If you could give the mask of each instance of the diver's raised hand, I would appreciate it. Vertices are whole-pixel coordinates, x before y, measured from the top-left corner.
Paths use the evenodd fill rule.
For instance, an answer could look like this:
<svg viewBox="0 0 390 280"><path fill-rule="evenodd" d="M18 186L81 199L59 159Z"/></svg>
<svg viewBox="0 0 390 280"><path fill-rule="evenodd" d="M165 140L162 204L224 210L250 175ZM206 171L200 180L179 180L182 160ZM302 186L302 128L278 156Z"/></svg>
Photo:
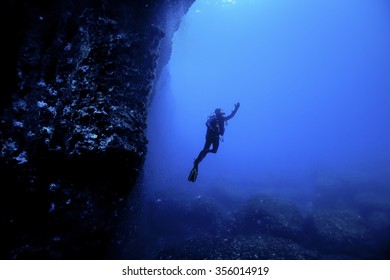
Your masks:
<svg viewBox="0 0 390 280"><path fill-rule="evenodd" d="M238 101L235 105L235 110L237 111L240 106L240 104Z"/></svg>

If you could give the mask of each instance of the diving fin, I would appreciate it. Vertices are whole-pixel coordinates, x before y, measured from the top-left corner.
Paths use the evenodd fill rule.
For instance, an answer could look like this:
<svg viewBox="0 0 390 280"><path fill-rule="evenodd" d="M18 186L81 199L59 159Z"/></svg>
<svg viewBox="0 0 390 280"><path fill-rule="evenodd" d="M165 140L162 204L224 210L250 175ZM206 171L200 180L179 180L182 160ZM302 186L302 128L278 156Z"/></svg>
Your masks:
<svg viewBox="0 0 390 280"><path fill-rule="evenodd" d="M198 173L198 169L194 167L194 169L193 167L188 177L188 181L195 182L197 178Z"/></svg>

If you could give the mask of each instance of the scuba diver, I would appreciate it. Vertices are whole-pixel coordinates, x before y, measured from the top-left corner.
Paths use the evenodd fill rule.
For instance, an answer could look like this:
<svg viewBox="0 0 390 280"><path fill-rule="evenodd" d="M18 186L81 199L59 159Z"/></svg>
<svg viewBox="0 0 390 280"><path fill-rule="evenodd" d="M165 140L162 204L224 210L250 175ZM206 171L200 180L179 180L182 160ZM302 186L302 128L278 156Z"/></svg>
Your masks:
<svg viewBox="0 0 390 280"><path fill-rule="evenodd" d="M222 109L220 108L215 109L215 114L211 115L208 119L206 123L207 130L206 135L206 141L204 147L195 160L193 167L188 177L188 181L195 182L197 178L198 171L198 167L199 163L203 160L208 153L217 153L219 145L219 140L223 141L223 137L225 130L225 123L230 119L234 117L237 111L240 106L240 103L236 103L234 109L230 115L226 116ZM210 148L212 144L212 150Z"/></svg>

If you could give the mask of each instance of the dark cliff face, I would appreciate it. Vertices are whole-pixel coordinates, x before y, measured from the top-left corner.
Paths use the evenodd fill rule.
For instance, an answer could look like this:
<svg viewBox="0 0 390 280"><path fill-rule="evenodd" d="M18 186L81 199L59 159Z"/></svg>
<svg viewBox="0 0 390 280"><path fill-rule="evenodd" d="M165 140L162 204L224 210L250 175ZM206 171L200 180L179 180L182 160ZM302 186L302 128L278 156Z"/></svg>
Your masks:
<svg viewBox="0 0 390 280"><path fill-rule="evenodd" d="M33 259L86 258L93 259L117 257L110 255L111 247L128 237L118 236L117 230L130 209L127 198L141 173L146 154L147 140L144 133L148 108L159 69L168 61L173 33L178 26L181 18L194 1L165 0L67 1L5 1L3 11L11 20L1 25L8 40L3 58L6 74L2 83L0 146L2 228L6 231L1 258ZM173 16L174 28L168 28L167 20ZM133 229L129 220L129 235Z"/></svg>

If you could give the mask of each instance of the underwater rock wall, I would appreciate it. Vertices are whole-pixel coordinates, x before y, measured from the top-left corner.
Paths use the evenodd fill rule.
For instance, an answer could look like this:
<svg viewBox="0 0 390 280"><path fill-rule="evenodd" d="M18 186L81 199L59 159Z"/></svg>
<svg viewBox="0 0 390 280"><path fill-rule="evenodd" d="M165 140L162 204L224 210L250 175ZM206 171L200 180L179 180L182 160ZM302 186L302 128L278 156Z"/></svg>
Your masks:
<svg viewBox="0 0 390 280"><path fill-rule="evenodd" d="M127 197L134 187L141 172L147 151L145 132L148 108L153 92L153 86L161 68L169 59L172 37L182 17L194 1L165 0L61 1L24 0L3 2L3 12L10 20L1 25L8 40L3 55L4 66L7 70L1 85L1 124L0 137L1 199L2 225L7 237L2 240L1 259L61 259L86 258L90 259L111 258L112 247L120 243L124 237L117 235L117 230L129 208ZM132 228L129 220L129 236Z"/></svg>

